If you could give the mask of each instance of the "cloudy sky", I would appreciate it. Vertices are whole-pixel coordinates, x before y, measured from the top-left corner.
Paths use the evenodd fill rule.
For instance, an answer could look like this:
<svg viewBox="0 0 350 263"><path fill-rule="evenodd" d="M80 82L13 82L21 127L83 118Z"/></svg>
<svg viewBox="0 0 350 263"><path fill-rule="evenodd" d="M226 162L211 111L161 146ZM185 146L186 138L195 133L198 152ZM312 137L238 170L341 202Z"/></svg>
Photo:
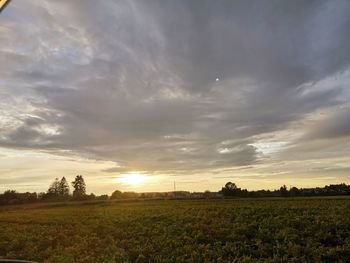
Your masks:
<svg viewBox="0 0 350 263"><path fill-rule="evenodd" d="M142 191L171 191L175 180L177 189L194 191L217 190L228 181L234 181L241 187L252 189L274 189L283 184L301 187L318 186L333 183L350 182L350 2L346 0L321 1L267 1L141 0L74 0L17 0L11 2L0 16L0 192L10 188L22 191L45 191L53 178L65 176L71 181L77 173L85 176L89 192L109 193L116 189ZM130 174L143 174L142 184L131 184L124 180Z"/></svg>

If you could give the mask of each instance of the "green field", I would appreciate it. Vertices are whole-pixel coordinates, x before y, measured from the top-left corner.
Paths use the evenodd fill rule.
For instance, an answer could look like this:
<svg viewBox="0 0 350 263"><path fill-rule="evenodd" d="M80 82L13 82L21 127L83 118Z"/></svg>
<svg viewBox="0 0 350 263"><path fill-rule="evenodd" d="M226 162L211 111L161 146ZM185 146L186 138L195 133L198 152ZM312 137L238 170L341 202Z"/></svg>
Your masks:
<svg viewBox="0 0 350 263"><path fill-rule="evenodd" d="M251 199L213 200L171 200L120 202L110 202L91 204L51 205L40 207L8 207L0 210L0 258L11 258L33 260L41 262L350 262L350 202L350 198Z"/></svg>

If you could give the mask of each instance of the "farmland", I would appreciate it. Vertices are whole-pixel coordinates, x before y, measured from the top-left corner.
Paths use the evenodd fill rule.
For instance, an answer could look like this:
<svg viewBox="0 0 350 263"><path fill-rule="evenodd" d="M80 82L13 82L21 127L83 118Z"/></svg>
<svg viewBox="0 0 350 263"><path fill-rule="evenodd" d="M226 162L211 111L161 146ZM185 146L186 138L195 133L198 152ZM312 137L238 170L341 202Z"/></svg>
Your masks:
<svg viewBox="0 0 350 263"><path fill-rule="evenodd" d="M105 202L86 204L56 205L9 207L0 208L0 258L11 258L33 260L40 262L195 262L350 262L350 197L337 197L339 198L243 199L211 200L165 200L149 201Z"/></svg>

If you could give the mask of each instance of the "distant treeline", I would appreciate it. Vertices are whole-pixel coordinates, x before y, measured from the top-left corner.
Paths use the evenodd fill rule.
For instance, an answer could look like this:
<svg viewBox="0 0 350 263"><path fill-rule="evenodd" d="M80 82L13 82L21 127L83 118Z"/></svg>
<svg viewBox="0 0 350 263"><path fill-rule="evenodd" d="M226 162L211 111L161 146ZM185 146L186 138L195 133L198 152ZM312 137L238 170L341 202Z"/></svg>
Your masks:
<svg viewBox="0 0 350 263"><path fill-rule="evenodd" d="M280 189L271 191L269 190L265 190L249 191L245 189L238 188L236 184L229 181L219 192L226 197L291 197L306 196L304 197L311 196L331 196L346 195L350 195L350 185L342 184L329 185L322 188L321 187L311 188L303 188L291 187L289 190L284 184Z"/></svg>
<svg viewBox="0 0 350 263"><path fill-rule="evenodd" d="M57 178L53 181L46 192L38 193L20 193L14 190L8 190L0 195L0 205L33 203L40 202L55 202L78 201L95 201L133 199L197 199L235 197L287 197L310 196L327 196L350 195L350 185L340 184L326 186L322 188L318 187L314 188L303 188L291 187L289 190L285 185L276 190L267 190L249 191L245 189L238 188L236 184L231 182L226 183L219 192L211 192L208 190L204 192L191 192L185 191L163 192L149 192L143 193L114 191L110 197L106 194L98 196L92 193L87 195L86 190L86 185L82 175L77 175L71 184L73 188L73 192L71 194L69 185L65 177L60 180Z"/></svg>

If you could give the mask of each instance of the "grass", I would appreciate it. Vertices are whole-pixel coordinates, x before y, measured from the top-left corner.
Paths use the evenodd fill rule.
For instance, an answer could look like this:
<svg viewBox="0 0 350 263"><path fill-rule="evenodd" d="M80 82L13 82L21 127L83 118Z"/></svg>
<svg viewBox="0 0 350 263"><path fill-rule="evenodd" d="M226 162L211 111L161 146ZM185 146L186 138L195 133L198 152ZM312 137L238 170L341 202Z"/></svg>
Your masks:
<svg viewBox="0 0 350 263"><path fill-rule="evenodd" d="M200 262L350 262L350 197L306 198L285 199L281 198L213 200L169 200L118 202L112 202L57 204L42 204L35 206L27 206L7 207L0 211L0 257L32 260L40 262Z"/></svg>

